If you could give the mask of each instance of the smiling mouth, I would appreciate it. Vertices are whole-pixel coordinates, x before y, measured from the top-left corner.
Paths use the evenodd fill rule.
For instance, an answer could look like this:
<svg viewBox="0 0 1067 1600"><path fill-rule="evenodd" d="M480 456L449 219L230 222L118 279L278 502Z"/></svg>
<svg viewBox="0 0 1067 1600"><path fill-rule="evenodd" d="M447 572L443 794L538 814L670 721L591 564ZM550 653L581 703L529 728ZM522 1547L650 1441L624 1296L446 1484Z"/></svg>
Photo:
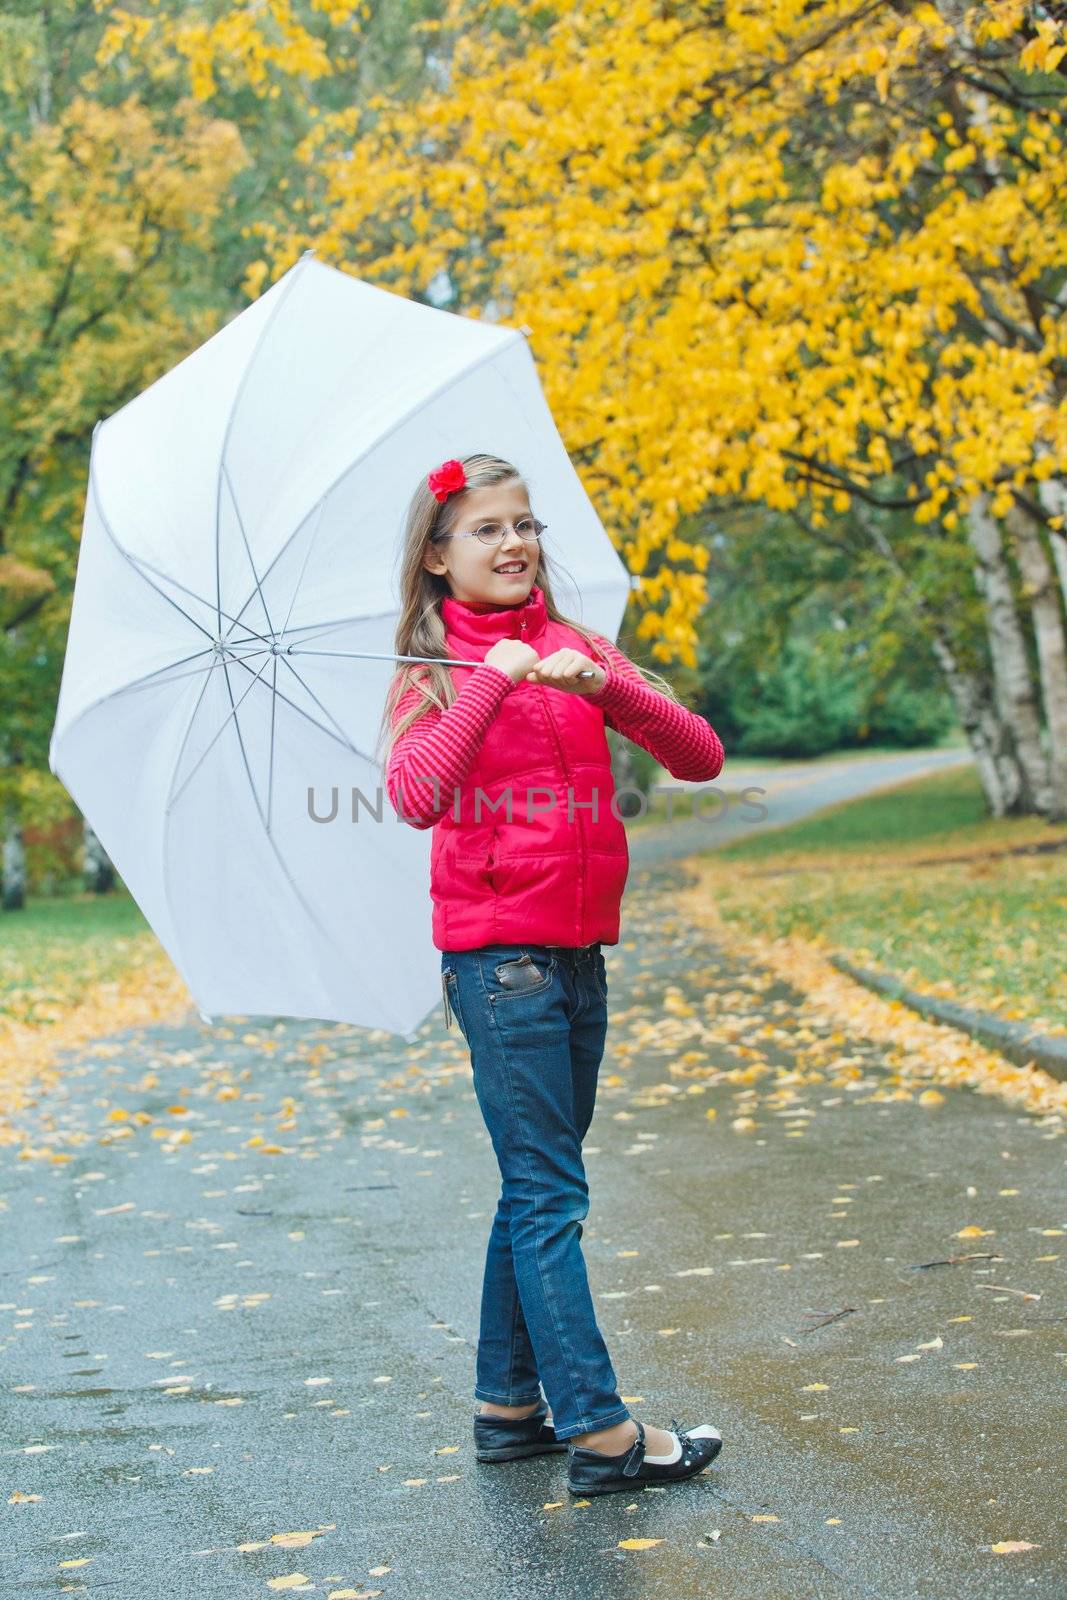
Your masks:
<svg viewBox="0 0 1067 1600"><path fill-rule="evenodd" d="M503 567L497 567L492 570L501 575L520 575L527 570L526 562L518 565Z"/></svg>

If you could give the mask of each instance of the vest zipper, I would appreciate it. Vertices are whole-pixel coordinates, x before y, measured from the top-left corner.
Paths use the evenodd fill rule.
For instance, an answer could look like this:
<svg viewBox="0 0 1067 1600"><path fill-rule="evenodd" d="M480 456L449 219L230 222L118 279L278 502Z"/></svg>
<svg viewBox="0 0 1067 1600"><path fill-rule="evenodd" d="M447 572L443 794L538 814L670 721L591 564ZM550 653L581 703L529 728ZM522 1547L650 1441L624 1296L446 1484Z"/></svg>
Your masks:
<svg viewBox="0 0 1067 1600"><path fill-rule="evenodd" d="M585 853L584 848L586 841L584 836L581 811L577 809L575 814L580 837L580 846L578 854L578 882L579 886L578 903L579 912L577 933L581 942L580 936L585 930ZM569 791L571 790L570 779L571 775L557 725L549 707L547 686L541 685L541 696L546 716L554 737Z"/></svg>

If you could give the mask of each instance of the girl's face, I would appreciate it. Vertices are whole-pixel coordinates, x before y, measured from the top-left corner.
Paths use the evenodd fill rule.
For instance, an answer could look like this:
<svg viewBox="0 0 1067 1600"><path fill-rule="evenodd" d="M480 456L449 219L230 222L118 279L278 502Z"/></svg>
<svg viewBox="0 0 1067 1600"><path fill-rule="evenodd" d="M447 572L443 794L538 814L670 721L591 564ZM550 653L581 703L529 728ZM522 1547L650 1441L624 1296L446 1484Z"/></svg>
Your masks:
<svg viewBox="0 0 1067 1600"><path fill-rule="evenodd" d="M539 559L539 544L535 539L525 540L515 531L515 525L532 514L526 490L519 480L509 480L489 487L464 490L453 514L453 534L470 533L489 522L509 524L501 542L487 545L476 537L453 537L428 545L422 562L426 569L445 578L455 599L502 605L518 605L525 601L533 585Z"/></svg>

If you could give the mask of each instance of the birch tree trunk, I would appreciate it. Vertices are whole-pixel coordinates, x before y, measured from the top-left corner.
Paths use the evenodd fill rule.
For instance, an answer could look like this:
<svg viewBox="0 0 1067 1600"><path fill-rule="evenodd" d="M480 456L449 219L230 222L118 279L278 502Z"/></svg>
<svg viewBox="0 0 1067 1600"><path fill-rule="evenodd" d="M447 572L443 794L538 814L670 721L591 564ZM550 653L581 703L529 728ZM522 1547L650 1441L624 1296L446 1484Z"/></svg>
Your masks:
<svg viewBox="0 0 1067 1600"><path fill-rule="evenodd" d="M1067 636L1056 576L1042 541L1039 527L1021 506L1014 505L1005 518L1014 539L1016 556L1025 585L1032 615L1049 748L1048 766L1051 794L1047 815L1050 820L1060 821L1067 817Z"/></svg>
<svg viewBox="0 0 1067 1600"><path fill-rule="evenodd" d="M21 910L25 907L26 884L26 861L22 827L14 813L8 813L3 844L2 883L2 907L4 911Z"/></svg>
<svg viewBox="0 0 1067 1600"><path fill-rule="evenodd" d="M931 634L931 646L941 668L956 711L974 754L980 780L992 816L999 817L1016 813L1024 787L1015 748L996 710L989 680L961 666L942 629L935 627Z"/></svg>
<svg viewBox="0 0 1067 1600"><path fill-rule="evenodd" d="M961 663L940 614L910 577L873 511L860 503L856 510L857 518L874 547L900 578L918 626L929 640L960 722L972 750L990 814L998 818L1017 810L1024 786L1013 741L999 717L989 677L971 670Z"/></svg>
<svg viewBox="0 0 1067 1600"><path fill-rule="evenodd" d="M1040 710L1031 674L1024 631L1017 613L1010 572L999 529L985 494L979 494L967 510L968 535L978 560L976 580L986 602L986 618L998 713L1015 742L1023 789L1013 810L1061 819L1065 806L1062 743L1064 634L1060 595L1067 595L1067 547L1053 535L1054 576L1037 531L1031 523L1020 535L1019 517L1007 519L1031 607L1048 730L1048 752L1042 745ZM1005 181L1000 161L983 137L993 124L990 96L980 74L967 72L955 74L948 94L981 153L975 164L982 183L990 192ZM1044 336L1032 297L1028 299L1010 251L999 248L992 278L1007 301L1008 316L981 318L991 343L1003 346L1026 344L1023 324L1029 315L1036 336ZM952 25L966 52L975 53L969 0L938 0L938 10ZM1039 497L1056 505L1055 515L1064 510L1063 478L1049 477L1039 491ZM1063 389L1052 370L1046 398L1055 407ZM1048 453L1047 441L1036 445L1039 454ZM1058 304L1063 306L1066 284L1059 289Z"/></svg>
<svg viewBox="0 0 1067 1600"><path fill-rule="evenodd" d="M1011 575L998 521L991 513L988 496L981 492L972 502L966 515L968 535L976 557L975 580L985 603L985 616L993 675L994 696L999 719L1016 752L1023 788L1011 810L1018 814L1051 814L1052 794L1048 759L1042 746L1040 712L1027 654L1025 634L1016 607Z"/></svg>
<svg viewBox="0 0 1067 1600"><path fill-rule="evenodd" d="M1061 528L1049 530L1050 547L1059 585L1061 603L1067 610L1067 490L1062 479L1051 477L1038 483L1038 501L1049 517L1064 518Z"/></svg>

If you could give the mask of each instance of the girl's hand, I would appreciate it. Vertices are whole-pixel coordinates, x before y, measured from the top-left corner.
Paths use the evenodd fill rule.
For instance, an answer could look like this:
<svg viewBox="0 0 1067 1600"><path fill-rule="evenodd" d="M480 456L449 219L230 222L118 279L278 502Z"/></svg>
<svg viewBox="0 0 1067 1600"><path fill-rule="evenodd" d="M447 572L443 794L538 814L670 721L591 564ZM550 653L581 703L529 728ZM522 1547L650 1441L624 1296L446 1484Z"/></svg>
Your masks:
<svg viewBox="0 0 1067 1600"><path fill-rule="evenodd" d="M515 683L521 682L531 667L537 664L540 659L532 646L514 639L500 639L493 644L484 657L485 662L493 665L508 673Z"/></svg>
<svg viewBox="0 0 1067 1600"><path fill-rule="evenodd" d="M526 674L526 681L544 684L564 691L581 695L588 695L596 692L606 684L607 674L602 665L573 648L565 647L541 658L537 666ZM587 678L578 678L579 672L592 668L595 676Z"/></svg>

